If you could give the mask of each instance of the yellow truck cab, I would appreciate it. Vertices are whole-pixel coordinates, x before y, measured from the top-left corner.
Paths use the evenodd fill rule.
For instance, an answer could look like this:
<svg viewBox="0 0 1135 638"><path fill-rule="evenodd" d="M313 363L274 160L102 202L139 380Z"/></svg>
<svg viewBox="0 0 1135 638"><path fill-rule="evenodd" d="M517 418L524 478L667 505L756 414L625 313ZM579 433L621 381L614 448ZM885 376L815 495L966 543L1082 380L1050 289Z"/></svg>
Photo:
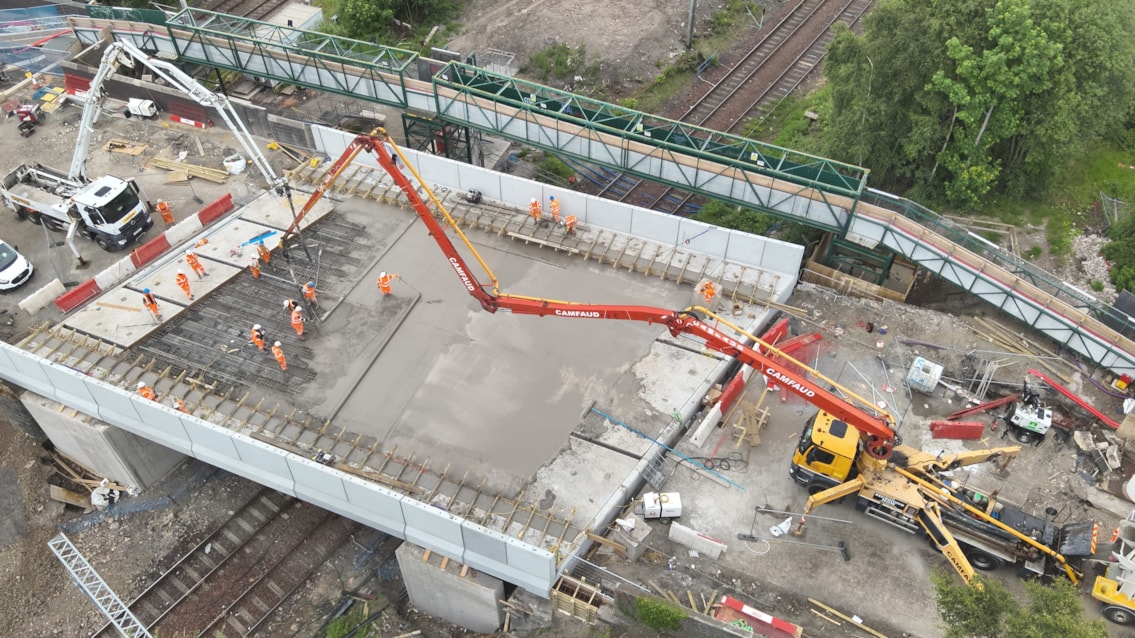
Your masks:
<svg viewBox="0 0 1135 638"><path fill-rule="evenodd" d="M802 433L790 467L790 476L798 483L808 489L809 494L815 494L853 478L857 474L856 459L861 439L859 430L821 410L815 417L809 420Z"/></svg>

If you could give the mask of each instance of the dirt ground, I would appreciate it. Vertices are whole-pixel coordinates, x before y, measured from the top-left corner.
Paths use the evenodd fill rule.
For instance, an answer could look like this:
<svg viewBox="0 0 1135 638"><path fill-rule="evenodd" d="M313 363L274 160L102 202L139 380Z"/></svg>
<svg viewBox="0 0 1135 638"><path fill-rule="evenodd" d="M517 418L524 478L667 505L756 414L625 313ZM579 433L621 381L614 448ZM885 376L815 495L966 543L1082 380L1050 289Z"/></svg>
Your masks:
<svg viewBox="0 0 1135 638"><path fill-rule="evenodd" d="M652 81L666 63L683 53L688 26L689 3L684 0L654 0L630 2L612 2L600 0L470 0L462 17L462 33L445 44L447 48L468 53L492 49L513 53L519 66L532 54L556 43L584 47L589 61L601 60L600 75L607 92L616 93ZM697 4L694 25L704 29L712 13L721 3L704 1Z"/></svg>

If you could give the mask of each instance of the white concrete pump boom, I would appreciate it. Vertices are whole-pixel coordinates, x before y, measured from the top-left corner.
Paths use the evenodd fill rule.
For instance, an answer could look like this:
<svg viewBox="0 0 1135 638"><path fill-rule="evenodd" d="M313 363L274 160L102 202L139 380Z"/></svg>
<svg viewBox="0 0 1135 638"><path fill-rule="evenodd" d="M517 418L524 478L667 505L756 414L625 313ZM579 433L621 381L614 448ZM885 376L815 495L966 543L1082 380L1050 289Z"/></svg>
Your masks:
<svg viewBox="0 0 1135 638"><path fill-rule="evenodd" d="M133 69L133 62L131 58L120 55L122 48L113 43L105 51L96 74L90 83L80 124L76 146L69 172L69 177L72 181L85 184L89 181L85 169L93 127L101 113L101 105L106 96L104 86L106 78L113 74L123 62Z"/></svg>
<svg viewBox="0 0 1135 638"><path fill-rule="evenodd" d="M128 41L116 41L109 44L103 56L99 70L90 85L90 95L84 114L77 147L71 170L72 176L85 174L84 168L91 129L98 116L101 101L105 97L102 86L107 77L121 64L136 61L144 65L169 85L192 98L200 105L216 109L244 151L264 177L271 188L286 186L286 179L276 175L229 100L223 95L210 91L171 63L150 56Z"/></svg>

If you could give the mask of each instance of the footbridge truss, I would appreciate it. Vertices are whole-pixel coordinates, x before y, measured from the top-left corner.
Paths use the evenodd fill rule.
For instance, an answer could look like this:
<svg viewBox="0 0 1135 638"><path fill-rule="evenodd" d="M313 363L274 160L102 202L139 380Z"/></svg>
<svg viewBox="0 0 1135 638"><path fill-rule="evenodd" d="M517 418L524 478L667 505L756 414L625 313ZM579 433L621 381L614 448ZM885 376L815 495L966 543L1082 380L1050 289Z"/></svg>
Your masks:
<svg viewBox="0 0 1135 638"><path fill-rule="evenodd" d="M197 63L402 108L427 112L445 121L823 229L870 248L886 247L1023 321L1073 351L1118 374L1135 374L1135 343L1107 325L1135 328L1131 319L1101 301L911 201L867 188L867 169L669 120L490 72L471 65L425 59L412 52L196 9L186 9L167 17L162 25L93 18L71 18L72 28L81 41L91 44L108 35L189 63Z"/></svg>

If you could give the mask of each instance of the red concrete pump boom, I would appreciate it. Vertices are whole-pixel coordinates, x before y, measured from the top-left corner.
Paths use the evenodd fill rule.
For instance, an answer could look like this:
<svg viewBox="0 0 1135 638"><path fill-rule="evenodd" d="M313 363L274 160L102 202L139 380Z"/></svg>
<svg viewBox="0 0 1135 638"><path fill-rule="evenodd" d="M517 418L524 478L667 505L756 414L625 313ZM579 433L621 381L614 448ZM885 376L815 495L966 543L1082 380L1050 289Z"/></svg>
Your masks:
<svg viewBox="0 0 1135 638"><path fill-rule="evenodd" d="M613 319L665 325L672 336L689 335L702 339L708 349L733 357L772 378L816 407L857 428L866 438L865 450L876 458L888 458L896 442L896 436L888 415L869 412L811 381L758 350L742 343L702 321L693 309L677 311L645 306L588 304L499 294L494 276L492 286L486 286L478 280L415 188L395 163L392 142L373 134L357 136L327 173L284 234L286 240L302 219L360 152L368 150L404 193L466 289L488 313L503 311L526 315L592 319ZM391 143L389 151L383 143Z"/></svg>

